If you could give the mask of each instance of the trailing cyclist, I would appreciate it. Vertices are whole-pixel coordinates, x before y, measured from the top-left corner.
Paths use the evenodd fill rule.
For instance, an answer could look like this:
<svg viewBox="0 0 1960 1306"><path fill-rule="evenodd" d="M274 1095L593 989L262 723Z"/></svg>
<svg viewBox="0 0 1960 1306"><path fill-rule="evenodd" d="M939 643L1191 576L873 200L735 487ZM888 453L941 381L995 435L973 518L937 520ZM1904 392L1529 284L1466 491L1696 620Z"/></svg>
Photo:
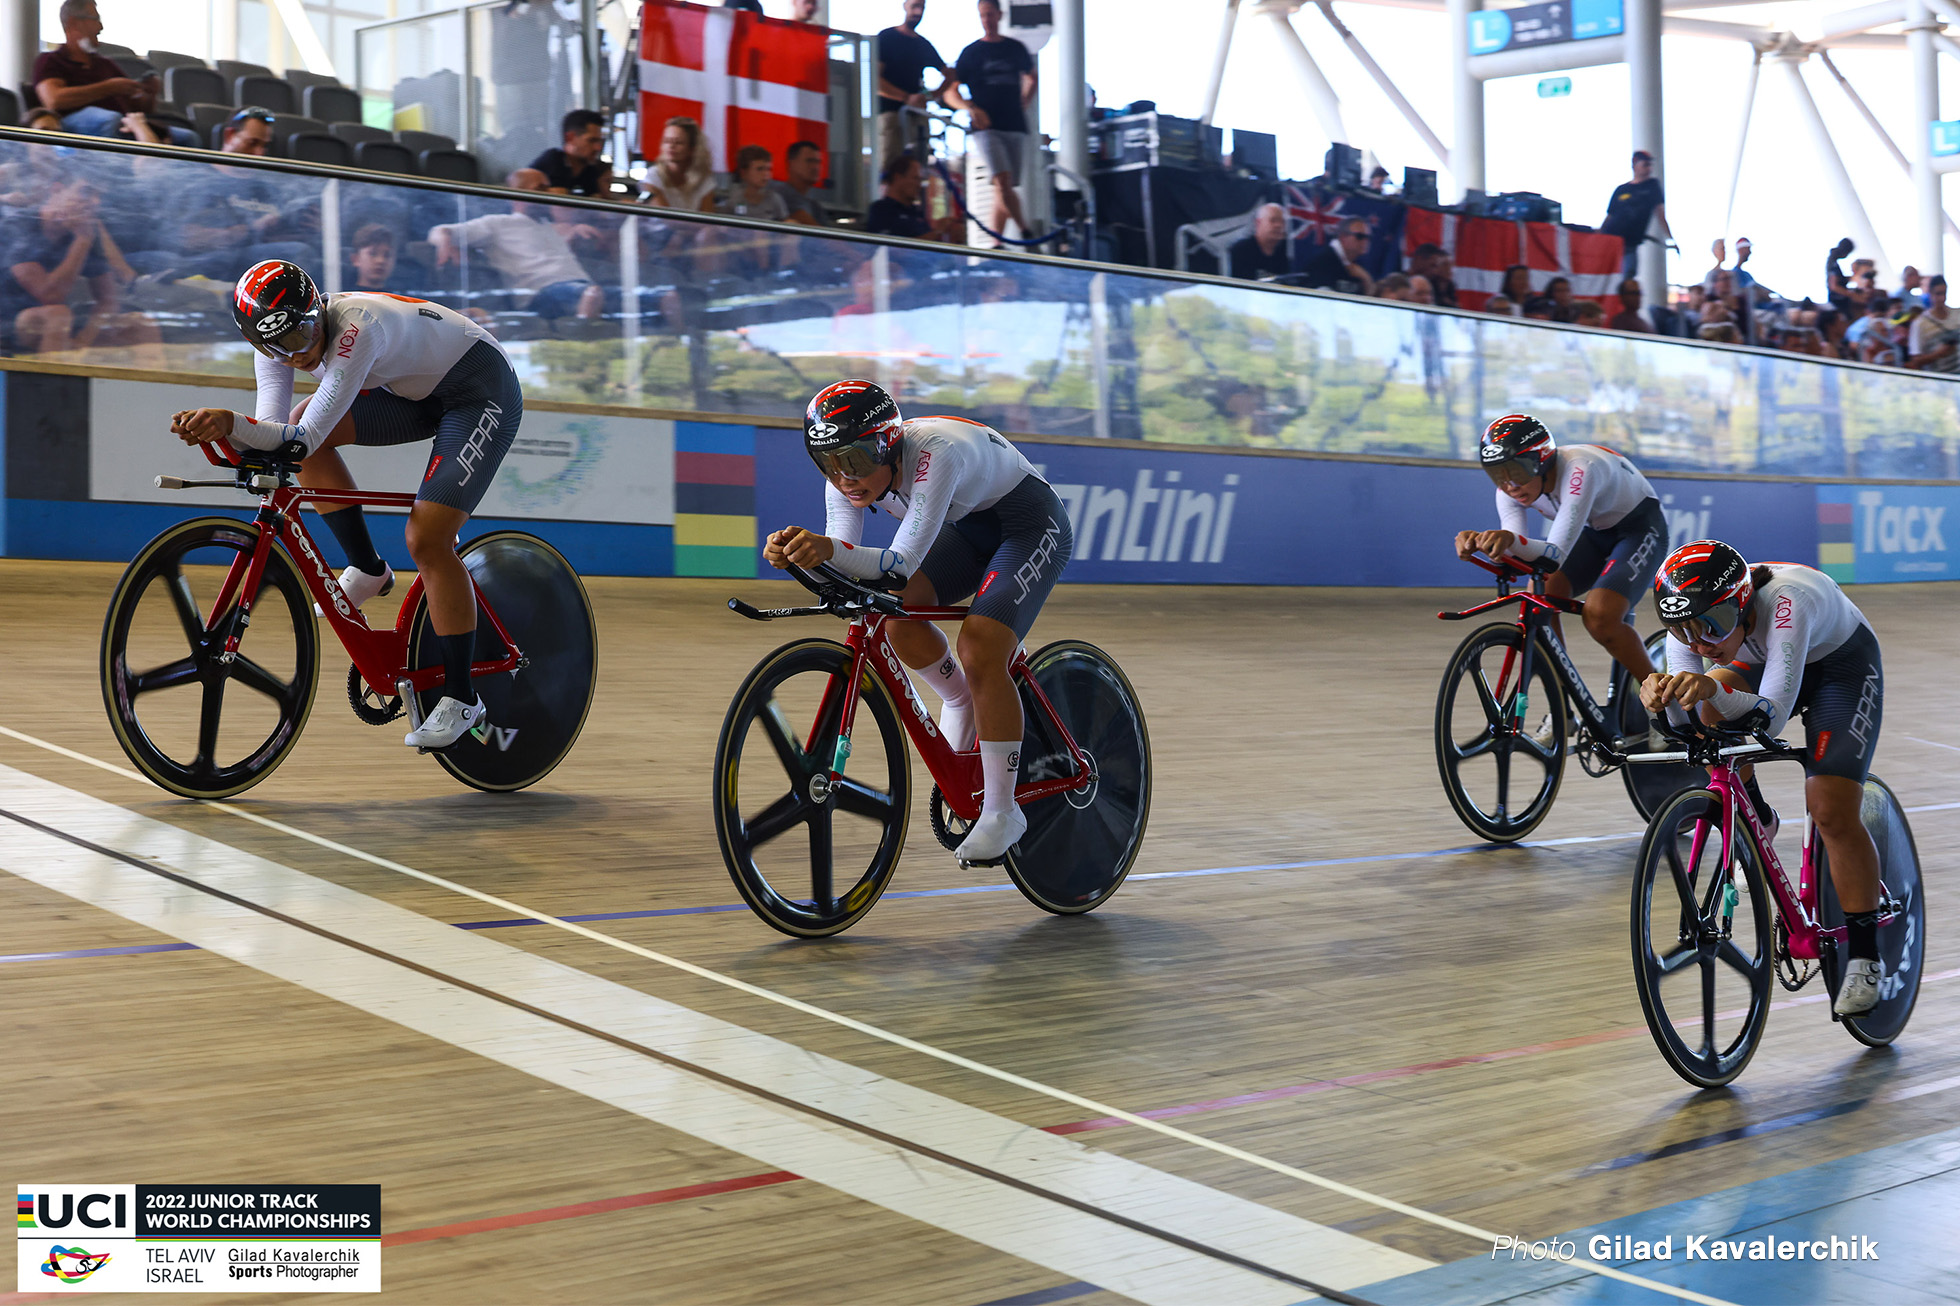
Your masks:
<svg viewBox="0 0 1960 1306"><path fill-rule="evenodd" d="M1650 676L1641 687L1642 701L1651 713L1667 709L1672 720L1685 721L1685 709L1699 706L1704 723L1736 722L1754 716L1774 736L1800 711L1805 719L1805 802L1828 854L1829 870L1846 918L1848 963L1834 1008L1839 1016L1861 1015L1876 1005L1883 976L1877 948L1880 881L1877 849L1861 818L1864 788L1880 728L1883 696L1881 650L1869 622L1832 579L1807 565L1776 563L1752 567L1728 544L1703 539L1684 546L1666 557L1654 582L1656 610L1668 630L1667 671ZM1772 840L1778 823L1750 774L1746 785Z"/></svg>
<svg viewBox="0 0 1960 1306"><path fill-rule="evenodd" d="M1009 663L1073 552L1068 513L1050 486L1013 444L984 424L953 417L903 418L891 393L869 380L844 380L820 390L805 410L805 448L826 479L826 534L794 526L770 534L764 552L772 566L829 564L852 578L904 582L898 596L908 607L928 607L975 598L959 632L957 657L949 655L945 636L930 622L895 622L888 627L889 641L907 666L922 672L944 702L937 726L957 752L978 745L984 780L983 810L955 855L966 864L994 864L1004 857L1027 829L1027 820L1014 799L1023 731L1021 704L1008 672ZM861 548L864 513L880 508L901 520L890 548Z"/></svg>
<svg viewBox="0 0 1960 1306"><path fill-rule="evenodd" d="M1459 531L1454 545L1460 559L1480 552L1494 559L1509 556L1550 574L1546 592L1562 597L1585 594L1583 620L1588 633L1640 682L1654 670L1632 621L1632 604L1650 582L1668 541L1668 525L1653 487L1625 456L1603 446L1582 444L1560 447L1538 419L1522 414L1504 416L1491 423L1480 441L1479 463L1494 484L1500 530ZM1543 538L1528 537L1526 509L1533 509L1551 522Z"/></svg>
<svg viewBox="0 0 1960 1306"><path fill-rule="evenodd" d="M431 455L406 524L406 544L422 579L445 667L444 695L420 725L404 737L408 746L435 750L451 745L482 721L486 709L470 685L477 613L471 578L454 545L512 443L522 416L522 390L503 350L485 329L443 306L398 295L354 292L323 296L305 271L285 260L266 260L245 271L235 287L232 306L235 324L258 353L256 415L204 408L174 414L172 428L188 444L229 440L234 446L270 450L295 441L306 449L298 480L311 489L354 489L356 484L337 450L343 445L394 445L433 439ZM354 607L392 590L394 573L374 548L361 506L317 506L351 562L338 584ZM315 394L293 406L294 371L307 371L319 379Z"/></svg>

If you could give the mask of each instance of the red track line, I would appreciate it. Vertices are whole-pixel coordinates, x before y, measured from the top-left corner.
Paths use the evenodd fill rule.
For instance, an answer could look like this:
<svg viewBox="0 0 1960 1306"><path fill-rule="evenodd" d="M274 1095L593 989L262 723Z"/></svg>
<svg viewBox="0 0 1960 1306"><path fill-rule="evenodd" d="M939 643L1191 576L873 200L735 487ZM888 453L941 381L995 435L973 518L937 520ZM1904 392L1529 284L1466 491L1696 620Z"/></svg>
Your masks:
<svg viewBox="0 0 1960 1306"><path fill-rule="evenodd" d="M693 1199L789 1182L801 1178L791 1172L776 1171L640 1194L605 1199L383 1235L382 1247L388 1247L569 1219L595 1214Z"/></svg>

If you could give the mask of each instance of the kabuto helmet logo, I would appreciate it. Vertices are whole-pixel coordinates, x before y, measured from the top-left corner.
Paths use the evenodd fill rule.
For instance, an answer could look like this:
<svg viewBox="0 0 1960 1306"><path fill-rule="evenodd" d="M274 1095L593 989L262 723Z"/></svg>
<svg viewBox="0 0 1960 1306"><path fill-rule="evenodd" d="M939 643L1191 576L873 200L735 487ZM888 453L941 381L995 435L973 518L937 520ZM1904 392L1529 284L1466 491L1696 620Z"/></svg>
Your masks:
<svg viewBox="0 0 1960 1306"><path fill-rule="evenodd" d="M1657 605L1661 616L1665 621L1687 616L1693 604L1686 596L1675 594L1662 596Z"/></svg>
<svg viewBox="0 0 1960 1306"><path fill-rule="evenodd" d="M292 323L292 314L283 310L268 314L257 321L254 328L261 337L272 338L288 330Z"/></svg>

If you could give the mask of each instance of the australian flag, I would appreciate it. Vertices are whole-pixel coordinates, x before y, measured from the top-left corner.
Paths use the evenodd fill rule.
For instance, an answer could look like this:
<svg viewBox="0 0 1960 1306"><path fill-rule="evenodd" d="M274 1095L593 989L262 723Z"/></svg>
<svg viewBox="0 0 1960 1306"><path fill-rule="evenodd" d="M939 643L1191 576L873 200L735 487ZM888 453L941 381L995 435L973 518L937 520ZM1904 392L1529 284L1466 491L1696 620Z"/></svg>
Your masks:
<svg viewBox="0 0 1960 1306"><path fill-rule="evenodd" d="M1296 271L1303 270L1319 247L1334 239L1347 221L1358 218L1368 223L1369 245L1359 263L1375 280L1402 268L1403 227L1408 208L1395 200L1336 189L1312 181L1283 184L1281 202L1286 211L1291 264Z"/></svg>

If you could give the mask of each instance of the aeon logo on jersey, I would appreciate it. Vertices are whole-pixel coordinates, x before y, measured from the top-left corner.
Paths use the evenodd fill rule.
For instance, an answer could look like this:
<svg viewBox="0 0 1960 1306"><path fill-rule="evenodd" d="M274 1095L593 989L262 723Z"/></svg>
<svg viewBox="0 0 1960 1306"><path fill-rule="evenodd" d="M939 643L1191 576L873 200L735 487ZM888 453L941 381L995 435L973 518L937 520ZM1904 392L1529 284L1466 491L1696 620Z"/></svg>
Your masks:
<svg viewBox="0 0 1960 1306"><path fill-rule="evenodd" d="M1162 471L1139 469L1129 487L1050 482L1068 512L1073 535L1072 559L1126 562L1221 564L1225 557L1240 476L1225 473L1217 490L1189 488L1183 481L1183 471Z"/></svg>
<svg viewBox="0 0 1960 1306"><path fill-rule="evenodd" d="M344 358L350 357L353 345L358 337L360 329L357 325L349 325L340 337L337 343L337 356Z"/></svg>

